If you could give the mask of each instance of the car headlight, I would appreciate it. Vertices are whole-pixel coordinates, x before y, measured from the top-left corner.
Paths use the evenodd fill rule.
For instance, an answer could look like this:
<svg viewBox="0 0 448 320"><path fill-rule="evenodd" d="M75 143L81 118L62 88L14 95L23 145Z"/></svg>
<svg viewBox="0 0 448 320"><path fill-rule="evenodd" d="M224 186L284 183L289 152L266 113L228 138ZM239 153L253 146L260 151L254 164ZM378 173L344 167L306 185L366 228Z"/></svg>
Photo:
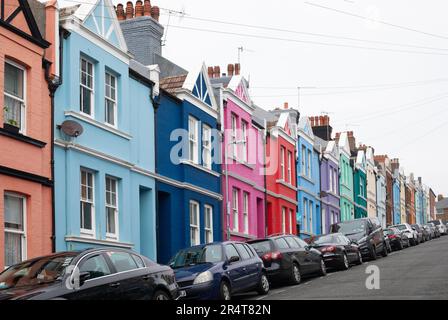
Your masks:
<svg viewBox="0 0 448 320"><path fill-rule="evenodd" d="M365 244L367 241L367 237L365 237L361 238L358 242L358 243L360 246Z"/></svg>
<svg viewBox="0 0 448 320"><path fill-rule="evenodd" d="M194 284L200 284L212 281L213 280L213 276L211 272L210 271L207 271L200 273L195 279L193 283Z"/></svg>

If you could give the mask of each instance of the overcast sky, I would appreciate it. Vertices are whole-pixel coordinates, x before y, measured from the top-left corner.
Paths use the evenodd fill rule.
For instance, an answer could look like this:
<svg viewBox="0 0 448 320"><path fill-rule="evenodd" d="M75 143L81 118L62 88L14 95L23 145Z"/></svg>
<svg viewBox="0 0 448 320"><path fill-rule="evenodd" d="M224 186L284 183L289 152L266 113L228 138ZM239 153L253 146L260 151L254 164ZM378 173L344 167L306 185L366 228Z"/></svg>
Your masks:
<svg viewBox="0 0 448 320"><path fill-rule="evenodd" d="M438 193L448 194L447 146L448 128L448 23L448 2L444 0L282 0L275 1L256 0L151 0L152 5L187 13L185 17L171 16L163 55L187 69L195 68L204 61L208 65L221 65L221 72L226 72L226 64L237 62L239 46L245 48L241 55L242 73L250 79L252 97L255 103L266 109L281 107L285 101L296 109L298 104L297 86L302 86L299 110L302 116L318 115L328 111L335 131L353 130L358 141L374 147L376 154L388 154L391 158L399 157L407 175L412 172ZM285 30L278 31L232 25L228 23L252 25ZM162 10L161 23L166 26L168 19L167 11ZM228 22L224 24L201 20L197 18ZM204 31L204 30L235 33L240 35ZM368 17L381 23L363 19L358 16ZM354 41L346 38L354 38L373 42ZM372 49L361 49L346 46L367 47ZM313 36L305 33L321 34L326 36ZM354 13L357 17L342 12ZM425 52L420 54L411 51Z"/></svg>

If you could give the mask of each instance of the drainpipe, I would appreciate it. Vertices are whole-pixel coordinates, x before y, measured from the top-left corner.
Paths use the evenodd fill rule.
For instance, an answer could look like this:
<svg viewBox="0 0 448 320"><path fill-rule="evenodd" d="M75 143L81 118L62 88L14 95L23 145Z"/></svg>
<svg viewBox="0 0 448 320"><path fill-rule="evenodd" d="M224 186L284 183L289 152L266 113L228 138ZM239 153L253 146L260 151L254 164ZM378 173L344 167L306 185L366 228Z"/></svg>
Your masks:
<svg viewBox="0 0 448 320"><path fill-rule="evenodd" d="M267 184L267 172L266 168L267 164L266 163L267 159L266 155L267 147L267 128L266 130L267 125L267 121L265 119L264 121L264 130L263 153L264 173L264 189L265 199L264 203L265 209L265 221L264 236L267 237L268 235L268 203Z"/></svg>
<svg viewBox="0 0 448 320"><path fill-rule="evenodd" d="M158 172L158 163L156 153L157 155L157 149L158 145L157 140L157 132L158 132L157 128L158 124L157 119L157 112L160 106L160 92L157 97L153 98L153 92L154 88L152 87L150 91L150 97L154 110L154 137L155 171L156 175ZM156 228L156 234L157 244L159 244L159 218L157 213L159 212L158 193L157 182L157 180L155 184L154 195L155 206L156 212L155 210ZM159 252L158 247L156 251L157 261L161 261L159 259Z"/></svg>

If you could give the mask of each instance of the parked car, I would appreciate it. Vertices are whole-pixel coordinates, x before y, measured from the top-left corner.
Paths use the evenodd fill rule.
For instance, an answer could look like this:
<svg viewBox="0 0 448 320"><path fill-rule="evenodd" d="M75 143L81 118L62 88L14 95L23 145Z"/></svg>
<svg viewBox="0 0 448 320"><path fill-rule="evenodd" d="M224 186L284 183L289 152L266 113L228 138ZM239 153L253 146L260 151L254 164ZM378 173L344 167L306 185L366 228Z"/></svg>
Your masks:
<svg viewBox="0 0 448 320"><path fill-rule="evenodd" d="M388 228L384 230L385 235L387 236L390 241L391 246L393 250L401 250L406 247L406 248L410 246L410 242L408 237L404 234L400 232L397 228Z"/></svg>
<svg viewBox="0 0 448 320"><path fill-rule="evenodd" d="M383 229L378 219L376 218L364 218L342 222L331 225L330 229L332 233L342 233L351 240L355 240L358 245L363 257L370 258L374 260L377 259L377 255L381 254L385 258L388 254L386 242L385 244Z"/></svg>
<svg viewBox="0 0 448 320"><path fill-rule="evenodd" d="M430 238L431 240L437 238L437 229L433 223L426 223L424 226L430 230L428 230L430 233Z"/></svg>
<svg viewBox="0 0 448 320"><path fill-rule="evenodd" d="M433 220L428 222L431 223L432 223L437 227L440 234L441 235L447 235L447 228L445 224L439 219L437 220Z"/></svg>
<svg viewBox="0 0 448 320"><path fill-rule="evenodd" d="M303 240L296 236L290 235L281 235L279 236L273 236L263 239L254 240L248 242L254 249L262 260L267 271L268 277L271 281L275 282L285 280L292 284L299 284L303 277L309 276L317 273L321 275L326 275L326 267L321 252L315 249Z"/></svg>
<svg viewBox="0 0 448 320"><path fill-rule="evenodd" d="M416 230L417 236L417 242L420 243L425 242L425 240L423 236L423 232L420 224L412 224L411 227L412 227L415 232Z"/></svg>
<svg viewBox="0 0 448 320"><path fill-rule="evenodd" d="M322 253L325 264L326 264L327 268L336 268L341 270L345 270L349 269L350 265L355 264L359 265L363 263L362 255L357 244L345 236L341 233L335 233L326 235L319 236L314 239L312 246L317 249Z"/></svg>
<svg viewBox="0 0 448 320"><path fill-rule="evenodd" d="M425 240L426 241L428 241L432 239L431 231L430 227L426 225L422 225L422 229L423 237Z"/></svg>
<svg viewBox="0 0 448 320"><path fill-rule="evenodd" d="M122 249L89 249L89 250L70 252L63 252L28 260L12 266L3 271L0 275L0 300L12 299L17 300L136 300L142 299L151 300L161 300L178 299L180 293L173 270L167 266L160 265L143 256L131 251Z"/></svg>
<svg viewBox="0 0 448 320"><path fill-rule="evenodd" d="M195 246L181 250L171 259L170 265L174 270L177 282L182 290L186 293L186 299L205 300L209 299L218 300L231 300L232 296L237 293L256 291L262 295L268 294L270 286L263 263L255 251L250 245L239 242L227 241L229 242L219 242Z"/></svg>
<svg viewBox="0 0 448 320"><path fill-rule="evenodd" d="M390 226L396 228L401 232L407 235L410 240L411 245L414 246L419 244L417 231L412 228L408 223L405 223L401 224Z"/></svg>

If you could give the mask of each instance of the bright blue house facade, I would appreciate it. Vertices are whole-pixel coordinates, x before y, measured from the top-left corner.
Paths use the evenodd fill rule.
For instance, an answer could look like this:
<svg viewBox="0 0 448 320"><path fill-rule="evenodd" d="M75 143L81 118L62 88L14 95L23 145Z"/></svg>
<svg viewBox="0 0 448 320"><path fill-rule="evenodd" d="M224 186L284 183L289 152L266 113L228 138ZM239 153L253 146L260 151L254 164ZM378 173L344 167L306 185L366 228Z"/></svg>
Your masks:
<svg viewBox="0 0 448 320"><path fill-rule="evenodd" d="M219 106L216 102L205 65L197 70L183 75L168 76L162 79L160 83L161 90L158 109L156 114L157 140L156 160L158 177L157 184L158 228L158 262L167 263L172 256L179 250L194 245L222 240L222 217L221 213L222 201L221 190L220 137L218 128L219 116Z"/></svg>
<svg viewBox="0 0 448 320"><path fill-rule="evenodd" d="M319 152L315 147L315 140L310 121L308 117L302 117L299 122L298 133L297 151L298 155L297 168L298 201L297 220L300 225L300 232L304 232L314 234L321 234L322 226L320 191L320 167Z"/></svg>
<svg viewBox="0 0 448 320"><path fill-rule="evenodd" d="M400 174L398 170L395 170L394 174L393 185L393 224L398 224L402 223L401 220L401 191L400 178Z"/></svg>
<svg viewBox="0 0 448 320"><path fill-rule="evenodd" d="M156 256L155 171L153 85L150 69L131 59L114 10L111 0L99 0L94 2L80 4L61 10L61 25L65 36L61 37L62 55L62 83L55 95L55 203L56 251L71 250L100 246L128 247L155 260ZM74 121L83 127L83 134L67 134L67 120Z"/></svg>

